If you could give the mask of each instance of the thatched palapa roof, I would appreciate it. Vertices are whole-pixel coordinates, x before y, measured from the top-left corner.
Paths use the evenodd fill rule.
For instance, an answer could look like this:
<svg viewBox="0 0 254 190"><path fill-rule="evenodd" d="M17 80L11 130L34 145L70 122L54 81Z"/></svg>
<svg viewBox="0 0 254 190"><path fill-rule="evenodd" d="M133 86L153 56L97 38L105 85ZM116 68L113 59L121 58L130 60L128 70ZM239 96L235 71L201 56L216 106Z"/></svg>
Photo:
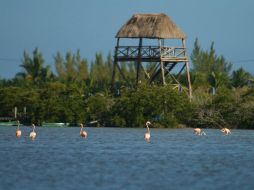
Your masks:
<svg viewBox="0 0 254 190"><path fill-rule="evenodd" d="M165 14L161 13L162 14L136 14L132 16L133 17L129 19L125 25L123 25L116 35L116 38L167 38L180 39L185 38L185 33L181 31L181 29L177 27L175 23Z"/></svg>

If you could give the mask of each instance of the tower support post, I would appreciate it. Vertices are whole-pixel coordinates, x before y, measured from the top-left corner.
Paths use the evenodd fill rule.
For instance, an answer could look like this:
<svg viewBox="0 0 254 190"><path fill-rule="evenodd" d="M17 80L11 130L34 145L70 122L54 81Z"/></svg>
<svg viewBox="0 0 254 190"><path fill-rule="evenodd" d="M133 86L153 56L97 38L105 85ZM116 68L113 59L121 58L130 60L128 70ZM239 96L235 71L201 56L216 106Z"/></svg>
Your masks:
<svg viewBox="0 0 254 190"><path fill-rule="evenodd" d="M188 90L190 99L192 99L192 89L190 76L189 69L189 65L188 61L185 61L185 63L186 67L185 65L187 75L188 85ZM184 49L184 56L187 56L186 47L185 43L185 39L182 39L182 45Z"/></svg>
<svg viewBox="0 0 254 190"><path fill-rule="evenodd" d="M138 85L140 78L140 69L141 65L140 67L141 63L141 58L142 54L141 56L142 51L141 53L142 49L142 43L143 39L141 38L139 38L139 42L138 53L137 62L137 66L136 71L137 69L136 73L137 71L136 76L136 85Z"/></svg>
<svg viewBox="0 0 254 190"><path fill-rule="evenodd" d="M114 88L115 78L116 69L117 65L117 55L119 44L120 38L117 38L117 44L115 48L114 56L113 69L112 73L111 86L111 90L115 89Z"/></svg>

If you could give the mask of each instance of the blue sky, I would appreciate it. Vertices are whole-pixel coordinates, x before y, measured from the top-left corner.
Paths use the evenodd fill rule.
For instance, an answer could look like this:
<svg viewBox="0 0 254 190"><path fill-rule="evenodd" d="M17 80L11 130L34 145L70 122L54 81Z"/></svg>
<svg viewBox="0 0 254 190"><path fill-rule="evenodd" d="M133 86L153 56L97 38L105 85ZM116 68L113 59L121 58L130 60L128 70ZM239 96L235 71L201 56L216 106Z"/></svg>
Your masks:
<svg viewBox="0 0 254 190"><path fill-rule="evenodd" d="M254 5L254 0L155 0L47 0L0 0L0 78L10 78L14 77L16 73L23 70L19 67L25 49L30 55L37 46L41 51L46 61L54 71L54 56L58 50L64 55L69 50L74 53L80 48L82 57L92 60L96 52L101 52L106 56L109 51L113 52L116 41L114 37L119 28L135 13L165 13L187 34L187 50L190 55L195 38L198 37L201 45L204 49L209 48L212 41L214 41L217 54L223 55L234 64L233 69L241 67L254 74L254 40L253 36L254 32L254 23L253 25L254 13L253 9Z"/></svg>

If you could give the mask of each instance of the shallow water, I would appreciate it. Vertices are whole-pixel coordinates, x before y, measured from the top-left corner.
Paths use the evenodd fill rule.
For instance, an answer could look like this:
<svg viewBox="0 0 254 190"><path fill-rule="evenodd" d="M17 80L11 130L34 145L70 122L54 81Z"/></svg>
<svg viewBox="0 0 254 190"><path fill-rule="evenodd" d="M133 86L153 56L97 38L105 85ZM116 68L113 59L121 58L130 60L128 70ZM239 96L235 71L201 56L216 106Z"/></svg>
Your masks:
<svg viewBox="0 0 254 190"><path fill-rule="evenodd" d="M58 190L73 189L102 189L109 190L132 189L136 190L145 189L175 189L238 189L254 189L254 131L249 130L233 130L230 136L223 136L219 130L206 130L207 136L197 136L193 135L192 129L151 129L151 143L146 143L142 137L146 129L104 128L86 128L88 139L82 139L79 135L79 128L36 128L37 136L36 140L32 141L27 137L31 128L21 127L23 133L20 139L15 138L15 127L0 127L0 190L39 190L54 189Z"/></svg>

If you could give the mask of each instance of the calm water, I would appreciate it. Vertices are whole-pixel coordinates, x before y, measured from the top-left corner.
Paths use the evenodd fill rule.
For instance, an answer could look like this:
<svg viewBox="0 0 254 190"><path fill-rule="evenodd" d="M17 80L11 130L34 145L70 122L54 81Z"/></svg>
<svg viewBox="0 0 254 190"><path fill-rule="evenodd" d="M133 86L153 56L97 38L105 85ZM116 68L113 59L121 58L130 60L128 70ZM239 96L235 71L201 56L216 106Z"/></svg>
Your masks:
<svg viewBox="0 0 254 190"><path fill-rule="evenodd" d="M94 128L86 128L89 138L85 140L79 137L79 128L37 128L37 138L34 142L28 139L30 128L22 127L23 136L19 139L15 139L15 127L0 127L0 190L39 190L54 189L58 190L73 189L93 189L97 190L146 189L156 190L163 189L225 189L249 189L254 190L254 131L240 130L233 130L231 136L224 136L217 130L206 130L208 136L194 136L191 129L152 129L152 143L146 143L142 137L146 129Z"/></svg>

